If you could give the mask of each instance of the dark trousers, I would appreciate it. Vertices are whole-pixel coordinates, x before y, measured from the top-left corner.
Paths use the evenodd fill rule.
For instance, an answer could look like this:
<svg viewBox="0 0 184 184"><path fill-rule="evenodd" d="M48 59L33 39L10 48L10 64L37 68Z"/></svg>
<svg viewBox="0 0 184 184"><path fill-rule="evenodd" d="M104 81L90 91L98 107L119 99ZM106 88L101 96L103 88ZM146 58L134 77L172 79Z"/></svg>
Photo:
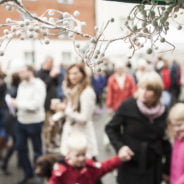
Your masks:
<svg viewBox="0 0 184 184"><path fill-rule="evenodd" d="M24 172L24 176L27 177L32 177L34 173L33 170L31 162L29 158L28 139L30 139L32 144L33 150L34 161L36 161L37 158L42 155L42 145L41 136L42 122L29 124L23 124L19 122L17 122L16 125L15 134L16 132L16 144L15 146L18 152L18 155L21 166Z"/></svg>
<svg viewBox="0 0 184 184"><path fill-rule="evenodd" d="M96 92L96 103L101 109L103 105L103 100L102 93L98 93L98 95Z"/></svg>
<svg viewBox="0 0 184 184"><path fill-rule="evenodd" d="M15 139L16 141L15 136L12 136L13 141L13 145L12 146L7 148L3 159L2 162L2 167L4 170L8 170L8 165L9 161L13 154L15 149L14 148L15 144L14 146L15 142Z"/></svg>
<svg viewBox="0 0 184 184"><path fill-rule="evenodd" d="M1 137L7 140L7 134L5 124L6 126L7 112L5 109L1 109L0 107L0 137Z"/></svg>
<svg viewBox="0 0 184 184"><path fill-rule="evenodd" d="M174 104L178 102L180 93L181 91L180 86L176 86L172 88L171 91L171 106L175 105Z"/></svg>
<svg viewBox="0 0 184 184"><path fill-rule="evenodd" d="M8 164L15 150L16 137L15 134L15 125L17 121L17 118L11 114L9 113L8 113L6 121L6 129L8 136L8 138L11 138L13 142L12 141L12 146L6 148L6 152L4 153L4 157L2 161L2 167L4 170L8 170ZM17 162L19 163L19 161ZM19 165L21 164L17 164Z"/></svg>
<svg viewBox="0 0 184 184"><path fill-rule="evenodd" d="M6 146L7 140L8 138L5 125L6 124L7 112L5 109L0 108L0 159L2 159L2 153L4 149Z"/></svg>

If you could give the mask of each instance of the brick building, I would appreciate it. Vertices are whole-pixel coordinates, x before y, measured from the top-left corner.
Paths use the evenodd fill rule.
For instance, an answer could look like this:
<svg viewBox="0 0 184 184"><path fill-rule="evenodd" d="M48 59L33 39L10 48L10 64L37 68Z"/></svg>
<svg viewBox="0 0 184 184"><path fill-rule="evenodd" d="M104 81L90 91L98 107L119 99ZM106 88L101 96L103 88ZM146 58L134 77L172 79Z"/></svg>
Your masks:
<svg viewBox="0 0 184 184"><path fill-rule="evenodd" d="M95 19L95 0L23 0L24 7L31 12L34 13L38 15L42 15L45 10L50 9L54 9L59 10L63 12L68 12L72 14L75 10L78 10L80 13L78 19L87 23L87 27L86 25L83 29L84 32L92 34L94 33ZM5 23L5 21L7 17L11 18L15 20L20 20L21 18L19 12L18 14L16 10L11 11L7 11L5 7L1 5L0 9L1 15L0 20L0 24L3 23Z"/></svg>
<svg viewBox="0 0 184 184"><path fill-rule="evenodd" d="M75 52L73 47L73 43L69 40L61 40L56 38L48 45L42 43L39 43L43 41L37 40L25 40L23 41L19 40L15 40L11 41L11 42L6 50L4 58L0 58L0 61L9 61L13 64L21 61L29 64L33 63L41 63L48 54L53 56L57 64L62 62L67 63L71 63L75 62L78 57ZM41 16L47 9L55 9L59 10L63 12L68 12L72 14L75 10L79 10L80 14L77 18L82 21L86 22L87 25L82 28L84 33L94 34L94 27L96 23L95 16L95 0L22 0L25 8L31 12ZM7 11L4 6L0 6L1 17L0 18L0 24L4 23L6 18L10 18L16 20L21 20L20 14L16 12L16 10L11 11ZM85 40L80 38L79 42L85 43Z"/></svg>

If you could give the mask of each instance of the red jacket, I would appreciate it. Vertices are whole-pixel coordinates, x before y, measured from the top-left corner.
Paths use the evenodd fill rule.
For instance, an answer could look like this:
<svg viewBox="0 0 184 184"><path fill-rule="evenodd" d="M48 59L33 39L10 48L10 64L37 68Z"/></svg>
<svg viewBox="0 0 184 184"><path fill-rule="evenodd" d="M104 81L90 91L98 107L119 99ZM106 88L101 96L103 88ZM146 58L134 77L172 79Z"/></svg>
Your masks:
<svg viewBox="0 0 184 184"><path fill-rule="evenodd" d="M164 86L164 90L169 90L170 88L171 79L170 78L170 72L169 68L163 68L160 73L163 81Z"/></svg>
<svg viewBox="0 0 184 184"><path fill-rule="evenodd" d="M132 76L128 74L126 74L125 79L124 85L123 89L120 88L115 77L115 74L113 74L108 80L107 88L107 92L106 103L107 107L113 109L115 111L116 111L122 102L130 97L132 97L136 89L136 85L134 80Z"/></svg>
<svg viewBox="0 0 184 184"><path fill-rule="evenodd" d="M95 162L92 160L88 160L87 158L85 166L81 168L77 168L70 165L65 160L66 164L56 163L53 170L51 178L49 180L48 184L91 184L95 184L96 180L99 179L99 178L115 168L119 167L121 164L119 157L115 156L103 162Z"/></svg>

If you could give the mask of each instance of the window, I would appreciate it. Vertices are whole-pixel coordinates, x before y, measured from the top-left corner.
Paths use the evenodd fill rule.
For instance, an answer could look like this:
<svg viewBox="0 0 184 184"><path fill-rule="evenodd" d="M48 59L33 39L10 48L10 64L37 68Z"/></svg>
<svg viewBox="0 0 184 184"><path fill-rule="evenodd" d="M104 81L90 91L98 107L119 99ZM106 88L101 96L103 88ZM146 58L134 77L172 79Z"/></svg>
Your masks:
<svg viewBox="0 0 184 184"><path fill-rule="evenodd" d="M73 0L57 0L58 3L64 3L71 4L75 1Z"/></svg>
<svg viewBox="0 0 184 184"><path fill-rule="evenodd" d="M25 53L24 51L24 56L26 63L28 63L30 65L34 63L35 59L35 52L33 51L26 51Z"/></svg>
<svg viewBox="0 0 184 184"><path fill-rule="evenodd" d="M65 64L66 63L70 64L72 61L72 56L71 52L64 51L63 53L62 51L62 60Z"/></svg>

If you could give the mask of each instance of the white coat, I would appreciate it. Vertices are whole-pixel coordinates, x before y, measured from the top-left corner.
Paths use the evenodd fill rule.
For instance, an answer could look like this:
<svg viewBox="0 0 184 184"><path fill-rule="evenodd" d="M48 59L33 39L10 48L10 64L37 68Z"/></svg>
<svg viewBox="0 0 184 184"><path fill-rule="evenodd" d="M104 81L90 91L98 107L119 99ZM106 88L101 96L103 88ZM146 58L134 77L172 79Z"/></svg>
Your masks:
<svg viewBox="0 0 184 184"><path fill-rule="evenodd" d="M87 157L90 157L97 156L98 152L97 145L96 137L95 133L94 126L92 119L95 108L96 101L96 97L93 89L89 86L84 89L81 94L79 99L80 103L80 112L74 112L72 109L71 104L69 101L67 104L66 110L65 112L66 116L66 120L63 127L63 130L61 138L61 149L60 149L62 154L65 155L67 154L67 141L70 136L72 132L78 131L82 133L86 136L88 147L87 153Z"/></svg>

